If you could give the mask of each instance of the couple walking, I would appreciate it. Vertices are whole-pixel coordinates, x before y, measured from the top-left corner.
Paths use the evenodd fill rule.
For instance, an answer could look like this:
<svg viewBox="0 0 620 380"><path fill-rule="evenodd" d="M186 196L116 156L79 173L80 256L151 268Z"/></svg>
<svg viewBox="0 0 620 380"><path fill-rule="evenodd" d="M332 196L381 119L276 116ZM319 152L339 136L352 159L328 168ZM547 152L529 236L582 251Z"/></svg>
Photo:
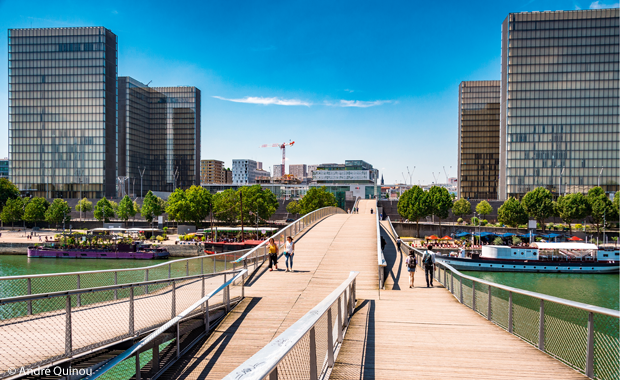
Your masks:
<svg viewBox="0 0 620 380"><path fill-rule="evenodd" d="M294 245L293 240L291 236L286 237L285 252L284 252L286 259L286 272L293 272L293 267ZM273 266L275 266L275 269L278 270L277 263L279 249L273 238L270 238L268 243L269 257L269 270L273 272Z"/></svg>
<svg viewBox="0 0 620 380"><path fill-rule="evenodd" d="M424 266L425 272L425 276L427 287L433 287L433 266L435 261L435 257L432 251L433 246L429 245L427 251L423 254L422 262ZM409 273L409 288L414 288L414 277L417 263L417 259L413 250L410 250L409 254L405 261L407 266L407 269Z"/></svg>

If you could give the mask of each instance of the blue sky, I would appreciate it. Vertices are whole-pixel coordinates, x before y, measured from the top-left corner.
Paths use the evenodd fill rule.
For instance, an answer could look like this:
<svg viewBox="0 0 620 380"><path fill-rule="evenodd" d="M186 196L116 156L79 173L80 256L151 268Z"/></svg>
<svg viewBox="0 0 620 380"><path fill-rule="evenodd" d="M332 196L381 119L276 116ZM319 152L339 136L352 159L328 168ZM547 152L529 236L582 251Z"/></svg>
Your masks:
<svg viewBox="0 0 620 380"><path fill-rule="evenodd" d="M105 26L118 36L119 58L119 76L130 76L152 86L194 85L202 91L202 158L217 158L230 166L233 158L249 158L264 162L266 169L280 162L281 156L278 148L261 149L260 145L295 140L295 146L287 150L287 164L343 163L345 159L363 159L381 170L387 183L403 182L402 173L414 167L413 182L431 183L434 175L445 180L444 165L449 176L456 176L457 148L457 85L464 80L497 80L500 76L500 25L509 12L584 9L600 7L618 7L616 0L606 1L551 0L418 2L412 1L207 1L185 2L154 1L0 1L0 73L0 154L0 158L8 155L7 112L7 28Z"/></svg>

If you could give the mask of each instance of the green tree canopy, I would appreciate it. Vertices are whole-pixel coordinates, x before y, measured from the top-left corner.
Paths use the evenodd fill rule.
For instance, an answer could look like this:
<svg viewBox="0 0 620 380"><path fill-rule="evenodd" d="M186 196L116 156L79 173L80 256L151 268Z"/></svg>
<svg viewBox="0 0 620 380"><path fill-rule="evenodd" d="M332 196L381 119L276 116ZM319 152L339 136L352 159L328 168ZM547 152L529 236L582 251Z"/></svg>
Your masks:
<svg viewBox="0 0 620 380"><path fill-rule="evenodd" d="M569 194L565 196L560 196L557 201L556 208L558 214L563 221L569 225L569 231L572 232L572 227L571 225L574 220L581 220L588 216L590 212L589 208L589 204L586 197L580 193L575 193L573 194Z"/></svg>
<svg viewBox="0 0 620 380"><path fill-rule="evenodd" d="M45 219L48 223L57 225L60 223L65 222L69 222L71 219L71 209L67 202L61 199L54 199L54 200L45 213Z"/></svg>
<svg viewBox="0 0 620 380"><path fill-rule="evenodd" d="M539 187L527 193L523 198L521 202L522 205L529 217L535 219L541 226L544 232L545 230L545 220L548 218L553 216L555 212L552 195L546 188Z"/></svg>
<svg viewBox="0 0 620 380"><path fill-rule="evenodd" d="M587 198L590 210L590 218L599 233L603 224L617 221L618 217L615 211L612 201L607 196L601 187L594 187L588 191Z"/></svg>
<svg viewBox="0 0 620 380"><path fill-rule="evenodd" d="M499 222L517 229L519 225L527 223L528 219L528 216L525 210L519 201L512 197L509 197L502 205L498 210L498 220Z"/></svg>
<svg viewBox="0 0 620 380"><path fill-rule="evenodd" d="M428 195L430 203L430 214L435 216L439 219L439 223L441 226L441 219L445 219L449 216L449 212L452 207L453 203L450 194L446 188L438 186L434 186L429 190Z"/></svg>
<svg viewBox="0 0 620 380"><path fill-rule="evenodd" d="M257 222L257 214L258 216L258 221L262 220L266 221L275 213L279 206L277 199L273 193L268 189L264 189L259 185L254 185L240 188L239 191L243 196L243 217L244 223L252 224Z"/></svg>
<svg viewBox="0 0 620 380"><path fill-rule="evenodd" d="M7 199L6 203L3 208L0 214L0 219L5 223L13 223L22 219L24 211L24 203L21 198L11 198Z"/></svg>
<svg viewBox="0 0 620 380"><path fill-rule="evenodd" d="M191 219L192 207L191 203L187 199L185 191L181 188L177 188L168 198L168 204L166 208L166 212L168 213L170 220L172 220L183 223Z"/></svg>
<svg viewBox="0 0 620 380"><path fill-rule="evenodd" d="M117 210L117 214L120 219L127 222L129 218L135 216L136 212L134 205L128 195L125 195L120 202Z"/></svg>
<svg viewBox="0 0 620 380"><path fill-rule="evenodd" d="M213 200L214 215L217 219L226 223L227 224L236 224L239 216L239 204L238 206L239 198L237 192L231 189L227 189L214 195Z"/></svg>
<svg viewBox="0 0 620 380"><path fill-rule="evenodd" d="M454 202L452 209L453 214L461 218L472 213L471 206L471 204L467 199L461 198Z"/></svg>
<svg viewBox="0 0 620 380"><path fill-rule="evenodd" d="M321 187L311 187L299 202L298 202L301 210L301 214L305 215L318 209L331 206L333 207L337 207L337 202L335 197L333 193L328 192L325 186Z"/></svg>
<svg viewBox="0 0 620 380"><path fill-rule="evenodd" d="M417 234L419 237L419 220L431 214L431 204L429 195L419 186L414 186L402 194L397 205L397 209L400 215L404 218L416 222Z"/></svg>
<svg viewBox="0 0 620 380"><path fill-rule="evenodd" d="M160 198L155 196L150 189L144 198L143 203L141 210L141 214L144 219L151 223L155 217L161 215L163 211L161 202L159 200Z"/></svg>
<svg viewBox="0 0 620 380"><path fill-rule="evenodd" d="M208 216L211 211L213 201L212 196L206 189L201 186L192 186L185 191L186 198L191 206L187 219L193 221L197 227L200 227L201 222ZM168 203L171 203L170 198Z"/></svg>
<svg viewBox="0 0 620 380"><path fill-rule="evenodd" d="M300 213L301 209L297 201L293 200L294 201L289 202L286 208L287 212L290 214L296 215Z"/></svg>
<svg viewBox="0 0 620 380"><path fill-rule="evenodd" d="M98 201L95 207L94 216L97 220L109 223L110 219L115 216L115 213L112 205L110 201L109 201L104 197Z"/></svg>
<svg viewBox="0 0 620 380"><path fill-rule="evenodd" d="M484 218L482 219L486 219L486 216L492 213L493 209L489 202L485 200L482 200L476 207L476 212Z"/></svg>
<svg viewBox="0 0 620 380"><path fill-rule="evenodd" d="M79 212L88 212L93 211L93 203L86 198L82 198L84 199L79 200L76 206L75 205L75 210Z"/></svg>
<svg viewBox="0 0 620 380"><path fill-rule="evenodd" d="M612 202L616 215L620 215L620 192L616 192L614 196L613 202Z"/></svg>
<svg viewBox="0 0 620 380"><path fill-rule="evenodd" d="M29 201L25 208L23 219L27 221L36 223L45 220L45 214L50 204L45 198L35 197Z"/></svg>
<svg viewBox="0 0 620 380"><path fill-rule="evenodd" d="M12 199L16 199L20 197L20 193L18 187L6 178L0 178L0 210L6 204L7 200Z"/></svg>

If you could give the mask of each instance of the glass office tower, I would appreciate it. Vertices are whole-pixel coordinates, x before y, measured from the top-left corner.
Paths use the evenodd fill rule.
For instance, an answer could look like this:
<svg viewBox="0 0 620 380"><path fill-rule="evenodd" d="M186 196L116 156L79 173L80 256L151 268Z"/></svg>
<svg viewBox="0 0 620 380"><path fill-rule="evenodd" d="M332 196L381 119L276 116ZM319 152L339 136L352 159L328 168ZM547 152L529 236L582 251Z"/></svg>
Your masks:
<svg viewBox="0 0 620 380"><path fill-rule="evenodd" d="M497 187L499 176L499 149L500 89L500 81L464 81L459 85L458 164L458 197L469 199L497 199Z"/></svg>
<svg viewBox="0 0 620 380"><path fill-rule="evenodd" d="M8 29L9 102L9 151L11 166L11 179L22 192L30 192L33 196L74 198L79 196L93 198L115 195L117 152L117 36L104 27L79 27L74 28L24 29Z"/></svg>
<svg viewBox="0 0 620 380"><path fill-rule="evenodd" d="M128 177L132 186L125 189L135 189L136 196L143 196L148 190L172 192L175 187L184 188L200 184L200 110L201 98L200 90L194 87L149 87L130 77L119 77L119 151L119 177ZM142 172L142 186L140 186L140 176Z"/></svg>
<svg viewBox="0 0 620 380"><path fill-rule="evenodd" d="M524 13L510 14L502 24L502 79L500 132L500 200L512 196L518 197L539 186L546 187L556 195L560 193L585 192L599 183L607 192L618 191L619 163L619 16L620 10L612 9Z"/></svg>

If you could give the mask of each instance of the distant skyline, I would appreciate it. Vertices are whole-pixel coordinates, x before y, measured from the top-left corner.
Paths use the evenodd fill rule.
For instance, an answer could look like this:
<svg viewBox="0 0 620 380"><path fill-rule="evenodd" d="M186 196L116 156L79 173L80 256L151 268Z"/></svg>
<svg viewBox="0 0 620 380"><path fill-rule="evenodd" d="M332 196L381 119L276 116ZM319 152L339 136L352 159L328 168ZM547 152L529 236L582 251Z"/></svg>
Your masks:
<svg viewBox="0 0 620 380"><path fill-rule="evenodd" d="M386 184L408 181L407 168L414 170L413 183L429 183L457 175L458 83L467 80L500 80L500 25L509 13L514 12L618 7L618 2L559 0L494 1L433 3L423 2L242 2L216 1L184 3L182 7L161 1L140 2L0 1L0 70L0 127L0 157L8 156L7 29L89 26L105 26L118 36L118 73L157 87L187 85L199 87L202 92L202 159L220 159L230 168L234 159L247 158L262 162L266 171L282 161L278 148L259 148L263 144L295 141L295 146L287 148L287 164L343 163L348 159L362 159L381 171Z"/></svg>

